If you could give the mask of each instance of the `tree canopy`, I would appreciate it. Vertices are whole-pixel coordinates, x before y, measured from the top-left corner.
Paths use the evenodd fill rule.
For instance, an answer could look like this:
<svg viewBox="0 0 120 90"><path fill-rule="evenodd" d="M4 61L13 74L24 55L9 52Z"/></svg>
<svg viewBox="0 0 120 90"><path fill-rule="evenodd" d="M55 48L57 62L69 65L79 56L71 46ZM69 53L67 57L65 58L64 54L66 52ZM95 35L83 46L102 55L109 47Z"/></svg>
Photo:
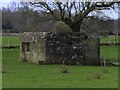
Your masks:
<svg viewBox="0 0 120 90"><path fill-rule="evenodd" d="M110 10L110 8L114 8L115 4L117 4L120 2L93 2L95 1L91 2L74 2L71 0L69 0L61 2L57 2L53 1L49 2L50 1L39 2L35 0L31 1L33 2L29 2L34 8L38 8L35 10L39 11L48 15L52 15L52 19L56 20L57 21L62 21L69 26L70 26L73 32L79 32L81 28L82 23L85 18L96 18L93 16L88 14L92 14L93 11L97 12L103 10Z"/></svg>

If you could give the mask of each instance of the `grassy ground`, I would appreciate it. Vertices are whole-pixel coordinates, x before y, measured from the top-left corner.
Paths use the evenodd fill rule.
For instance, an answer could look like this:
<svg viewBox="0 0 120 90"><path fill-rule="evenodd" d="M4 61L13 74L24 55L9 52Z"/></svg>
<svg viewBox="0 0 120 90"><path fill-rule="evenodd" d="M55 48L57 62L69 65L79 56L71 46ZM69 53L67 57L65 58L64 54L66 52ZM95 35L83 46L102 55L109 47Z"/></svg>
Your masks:
<svg viewBox="0 0 120 90"><path fill-rule="evenodd" d="M20 43L20 37L18 36L0 36L1 39L2 37L2 45L5 46L12 45L15 46L13 45L18 46Z"/></svg>
<svg viewBox="0 0 120 90"><path fill-rule="evenodd" d="M110 36L102 36L100 40L101 43L109 43L109 38L111 41L111 43L114 43L115 39L114 40L114 36L108 37ZM120 42L120 37L117 37L116 39L117 43Z"/></svg>
<svg viewBox="0 0 120 90"><path fill-rule="evenodd" d="M72 87L79 88L117 88L118 86L118 68L116 67L107 67L105 68L97 66L98 67L92 66L66 66L68 69L69 73L67 74L65 74L61 73L61 70L62 66L60 65L38 65L31 63L25 62L27 63L18 61L19 53L18 54L19 50L17 49L3 49L3 68L5 73L3 73L3 87L6 88L45 88L50 88L54 87L61 88L74 88ZM100 79L98 79L99 77L100 75Z"/></svg>
<svg viewBox="0 0 120 90"><path fill-rule="evenodd" d="M104 57L105 58L108 59L111 61L116 61L120 59L119 57L118 59L118 48L120 48L120 46L114 46L116 45L111 46L107 46L103 45L99 48L101 48L100 51L100 56L102 61Z"/></svg>
<svg viewBox="0 0 120 90"><path fill-rule="evenodd" d="M61 73L61 69L64 67L61 65L38 65L28 62L22 62L18 61L19 55L19 50L18 48L16 49L3 49L3 60L3 72L4 70L3 77L3 85L1 85L5 88L46 88L50 88L54 87L61 88L74 88L72 87L79 88L117 88L118 86L118 67L112 67L114 66L103 68L105 67L95 66L66 66L66 69L67 67L69 72L70 73L66 74ZM104 56L105 57L113 61L116 60L114 61L118 60L118 47L116 46L101 46L101 60ZM3 39L3 43L4 45L8 45L8 38L10 41L10 45L19 45L19 37L10 37L4 36ZM104 38L103 41L105 40Z"/></svg>

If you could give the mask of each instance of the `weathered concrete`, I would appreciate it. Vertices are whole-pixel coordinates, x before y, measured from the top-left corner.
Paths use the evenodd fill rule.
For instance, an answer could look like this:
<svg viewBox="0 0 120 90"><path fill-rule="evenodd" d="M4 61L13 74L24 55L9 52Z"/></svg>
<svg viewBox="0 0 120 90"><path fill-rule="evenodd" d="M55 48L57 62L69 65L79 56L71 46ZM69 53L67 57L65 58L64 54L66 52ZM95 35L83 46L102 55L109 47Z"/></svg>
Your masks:
<svg viewBox="0 0 120 90"><path fill-rule="evenodd" d="M100 40L97 38L89 37L83 33L63 32L65 33L59 32L33 32L35 33L30 32L28 33L22 33L24 34L21 37L20 57L22 61L23 60L31 61L38 64L43 64L41 63L48 64L70 64L68 65L72 64L87 65L100 65Z"/></svg>

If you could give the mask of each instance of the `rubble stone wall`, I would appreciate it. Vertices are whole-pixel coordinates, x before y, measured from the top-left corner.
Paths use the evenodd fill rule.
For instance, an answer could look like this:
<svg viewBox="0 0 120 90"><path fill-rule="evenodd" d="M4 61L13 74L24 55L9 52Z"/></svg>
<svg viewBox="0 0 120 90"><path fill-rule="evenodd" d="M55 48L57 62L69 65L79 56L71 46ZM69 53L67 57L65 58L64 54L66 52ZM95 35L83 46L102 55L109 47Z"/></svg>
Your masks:
<svg viewBox="0 0 120 90"><path fill-rule="evenodd" d="M89 37L83 33L64 32L64 33L46 32L41 32L37 33L24 33L21 37L21 43L20 56L21 60L25 60L35 62L33 63L43 64L41 63L48 64L60 64L77 65L75 64L82 65L99 65L100 63L100 59L99 55L100 49L100 42L98 38ZM28 52L22 52L22 42L28 42L30 45L30 51Z"/></svg>

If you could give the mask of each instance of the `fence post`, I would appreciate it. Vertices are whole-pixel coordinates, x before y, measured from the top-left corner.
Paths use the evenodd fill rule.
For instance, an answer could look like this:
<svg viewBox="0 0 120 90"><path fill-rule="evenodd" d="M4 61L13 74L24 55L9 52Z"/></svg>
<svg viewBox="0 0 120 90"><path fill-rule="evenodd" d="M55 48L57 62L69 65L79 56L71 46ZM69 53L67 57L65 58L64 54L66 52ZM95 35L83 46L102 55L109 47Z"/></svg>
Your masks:
<svg viewBox="0 0 120 90"><path fill-rule="evenodd" d="M111 36L108 37L109 41L109 46L111 42L110 37Z"/></svg>

